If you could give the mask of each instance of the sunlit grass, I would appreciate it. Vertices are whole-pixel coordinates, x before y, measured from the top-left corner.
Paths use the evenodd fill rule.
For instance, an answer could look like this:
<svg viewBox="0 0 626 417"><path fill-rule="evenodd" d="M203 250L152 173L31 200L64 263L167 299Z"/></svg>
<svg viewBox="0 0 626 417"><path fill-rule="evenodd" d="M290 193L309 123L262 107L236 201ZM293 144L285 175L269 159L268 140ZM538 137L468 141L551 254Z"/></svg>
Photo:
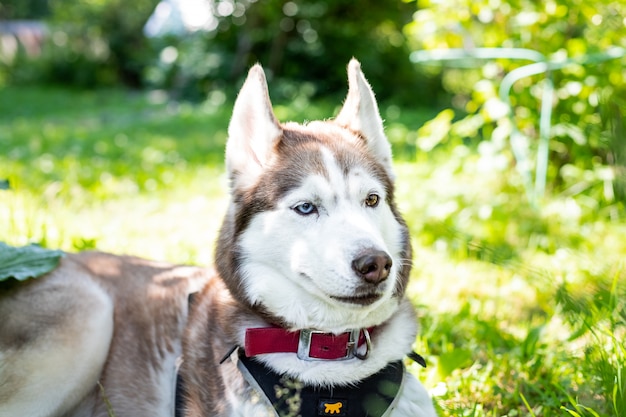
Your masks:
<svg viewBox="0 0 626 417"><path fill-rule="evenodd" d="M419 307L423 318L423 330L417 346L430 355L433 367L422 372L445 411L444 415L508 416L601 415L621 416L624 412L624 356L626 273L624 262L626 228L623 222L614 222L590 212L580 201L556 196L547 197L540 211L529 206L523 193L515 190L515 174L507 171L484 173L482 157L466 148L430 154L428 161L419 157L421 164L400 165L400 200L411 224L415 243L414 272L409 292Z"/></svg>
<svg viewBox="0 0 626 417"><path fill-rule="evenodd" d="M609 211L584 197L549 195L538 210L528 205L516 175L506 151L498 155L499 161L491 160L472 145L457 144L416 155L416 129L431 112L383 105L381 109L397 154L398 200L411 228L414 248L414 270L408 292L420 315L423 329L414 346L430 363L426 370L409 364L431 390L443 416L626 416L625 326L626 318L625 214L604 216ZM231 103L218 93L200 105L167 103L158 95L130 94L120 91L83 93L32 88L0 91L0 180L9 178L11 190L0 190L0 240L17 245L33 242L70 251L96 249L201 265L212 263L213 244L226 204L226 182L221 161ZM279 118L300 121L330 117L336 109L335 103L291 107L286 103L275 106Z"/></svg>

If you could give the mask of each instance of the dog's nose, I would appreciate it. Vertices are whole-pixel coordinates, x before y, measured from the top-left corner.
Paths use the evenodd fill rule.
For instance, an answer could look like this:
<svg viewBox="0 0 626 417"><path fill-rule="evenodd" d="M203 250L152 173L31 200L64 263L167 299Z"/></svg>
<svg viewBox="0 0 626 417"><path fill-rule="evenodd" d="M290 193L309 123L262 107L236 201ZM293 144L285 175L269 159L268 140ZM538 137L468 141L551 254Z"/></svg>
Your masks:
<svg viewBox="0 0 626 417"><path fill-rule="evenodd" d="M361 254L358 258L357 258L352 261L352 267L355 272L368 283L377 284L382 282L387 279L392 265L392 260L389 255L385 252L377 250L371 250Z"/></svg>

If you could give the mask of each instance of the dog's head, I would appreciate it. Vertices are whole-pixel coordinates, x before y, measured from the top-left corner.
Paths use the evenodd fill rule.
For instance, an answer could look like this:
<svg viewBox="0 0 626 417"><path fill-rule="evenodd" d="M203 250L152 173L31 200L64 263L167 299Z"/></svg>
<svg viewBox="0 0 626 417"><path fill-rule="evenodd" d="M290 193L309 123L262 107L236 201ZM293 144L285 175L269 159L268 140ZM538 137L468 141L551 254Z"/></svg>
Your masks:
<svg viewBox="0 0 626 417"><path fill-rule="evenodd" d="M279 123L273 113L263 69L257 65L251 69L235 103L226 151L226 162L232 193L231 203L220 233L216 254L218 270L235 298L273 322L289 328L312 328L332 332L381 324L395 312L404 293L411 266L411 252L407 228L395 206L391 151L373 93L355 59L348 66L349 92L339 115L332 121L316 121L305 124Z"/></svg>

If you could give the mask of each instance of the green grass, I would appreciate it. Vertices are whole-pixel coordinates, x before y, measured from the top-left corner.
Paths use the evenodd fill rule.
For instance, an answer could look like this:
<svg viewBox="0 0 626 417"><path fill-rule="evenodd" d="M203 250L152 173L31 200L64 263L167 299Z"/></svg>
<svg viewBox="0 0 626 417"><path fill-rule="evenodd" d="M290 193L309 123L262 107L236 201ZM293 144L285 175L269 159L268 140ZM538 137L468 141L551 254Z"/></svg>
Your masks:
<svg viewBox="0 0 626 417"><path fill-rule="evenodd" d="M398 200L411 228L414 247L414 271L408 292L421 317L422 331L414 346L430 363L424 371L414 364L408 366L429 387L443 416L626 416L626 264L626 218L622 205L604 206L587 196L548 195L538 211L527 203L508 151L487 154L474 144L446 143L425 154L416 149L417 128L434 112L381 105L381 110L397 156ZM158 95L117 91L82 92L32 87L0 89L0 180L9 178L11 190L0 190L0 240L19 246L31 242L72 251L94 248L186 263L209 264L212 260L213 244L226 203L222 157L232 100L219 92L200 105L168 103ZM279 118L299 121L330 117L337 110L336 103L280 103L274 107Z"/></svg>

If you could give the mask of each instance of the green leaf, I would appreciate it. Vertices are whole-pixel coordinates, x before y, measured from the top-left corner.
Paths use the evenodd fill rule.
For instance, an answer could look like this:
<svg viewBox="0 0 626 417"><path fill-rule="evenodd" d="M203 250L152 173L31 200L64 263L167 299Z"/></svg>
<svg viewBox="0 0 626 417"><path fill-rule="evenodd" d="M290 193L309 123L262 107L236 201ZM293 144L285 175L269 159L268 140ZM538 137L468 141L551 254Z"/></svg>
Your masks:
<svg viewBox="0 0 626 417"><path fill-rule="evenodd" d="M520 392L519 394L524 404L531 415L532 417L536 417L536 414L534 413L532 408L529 404L523 393Z"/></svg>
<svg viewBox="0 0 626 417"><path fill-rule="evenodd" d="M454 111L450 109L445 109L438 114L435 118L425 123L418 131L417 147L426 152L431 150L440 143L444 142L447 137L451 127L451 123L454 117Z"/></svg>
<svg viewBox="0 0 626 417"><path fill-rule="evenodd" d="M577 417L581 417L582 416L578 413L565 407L566 406L561 406L561 410L568 412L571 416Z"/></svg>
<svg viewBox="0 0 626 417"><path fill-rule="evenodd" d="M31 245L23 247L13 247L0 242L0 282L12 278L22 281L31 278L37 278L56 268L62 256L64 256L63 251L45 249L35 245Z"/></svg>
<svg viewBox="0 0 626 417"><path fill-rule="evenodd" d="M537 347L540 341L541 332L542 332L544 326L534 327L535 328L530 329L525 340L521 343L521 350L522 356L525 360L529 360L536 356L537 351Z"/></svg>
<svg viewBox="0 0 626 417"><path fill-rule="evenodd" d="M455 349L451 351L442 353L439 357L438 364L438 369L440 376L445 377L451 375L454 370L463 368L471 365L472 363L473 352L468 349Z"/></svg>

